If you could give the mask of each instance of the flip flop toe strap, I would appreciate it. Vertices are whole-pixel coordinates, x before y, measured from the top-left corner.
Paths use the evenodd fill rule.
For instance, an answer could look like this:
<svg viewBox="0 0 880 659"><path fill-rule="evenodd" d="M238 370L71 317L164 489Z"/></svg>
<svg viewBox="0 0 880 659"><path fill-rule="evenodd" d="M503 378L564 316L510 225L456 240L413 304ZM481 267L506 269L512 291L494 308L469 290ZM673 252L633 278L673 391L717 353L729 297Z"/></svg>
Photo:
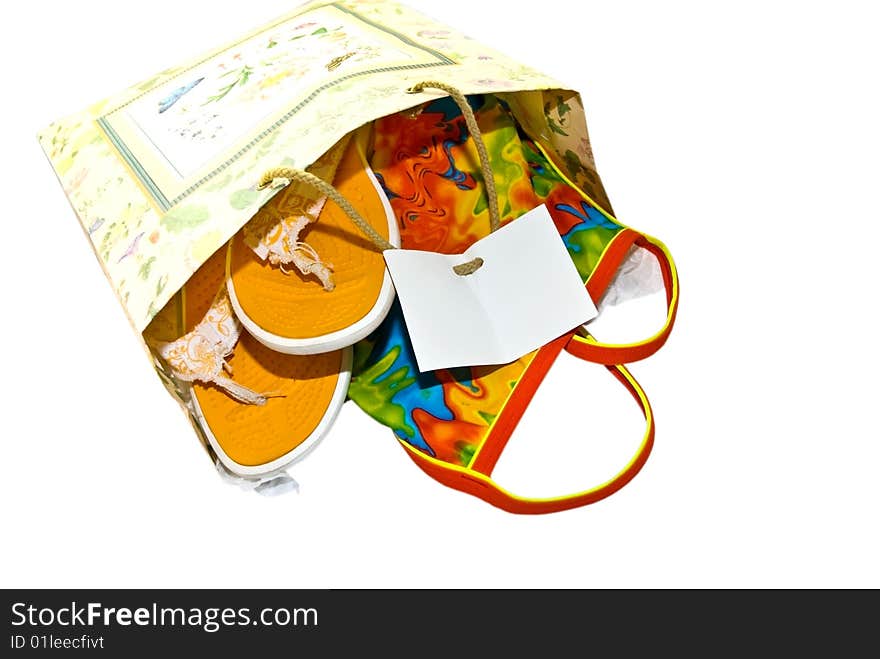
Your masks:
<svg viewBox="0 0 880 659"><path fill-rule="evenodd" d="M223 285L203 319L188 333L174 341L156 343L154 349L167 366L172 376L183 382L198 382L216 385L235 400L245 404L265 405L270 395L258 393L232 380L232 370L227 361L239 339L242 331L241 325L233 313L226 287Z"/></svg>

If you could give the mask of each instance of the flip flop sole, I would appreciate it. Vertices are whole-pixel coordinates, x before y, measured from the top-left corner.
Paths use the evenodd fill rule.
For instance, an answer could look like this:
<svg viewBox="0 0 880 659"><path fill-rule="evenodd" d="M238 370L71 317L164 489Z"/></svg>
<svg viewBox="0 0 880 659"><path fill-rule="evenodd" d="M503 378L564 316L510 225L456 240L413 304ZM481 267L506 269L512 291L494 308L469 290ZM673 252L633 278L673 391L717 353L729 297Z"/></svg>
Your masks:
<svg viewBox="0 0 880 659"><path fill-rule="evenodd" d="M228 290L234 310L248 332L263 344L276 351L291 354L316 354L349 346L365 337L378 326L390 310L395 294L382 254L332 201L327 201L318 220L310 225L302 238L333 266L335 289L327 293L314 277L304 277L294 270L288 275L257 256L245 243L243 233L239 232L230 243L227 261ZM384 238L393 244L400 244L397 224L390 206L375 175L369 170L360 141L352 138L340 164L334 182L336 188ZM286 205L295 206L299 200L289 198L290 191L282 191L260 212L270 212L283 219Z"/></svg>
<svg viewBox="0 0 880 659"><path fill-rule="evenodd" d="M265 475L281 469L302 458L326 435L346 399L351 370L351 350L339 350L312 356L285 355L274 352L243 332L228 363L236 381L256 391L273 395L264 406L246 405L234 400L216 386L197 382L192 387L193 412L218 458L232 473L247 477ZM222 250L209 259L183 288L184 328L187 332L205 315L215 294L225 279L225 255Z"/></svg>

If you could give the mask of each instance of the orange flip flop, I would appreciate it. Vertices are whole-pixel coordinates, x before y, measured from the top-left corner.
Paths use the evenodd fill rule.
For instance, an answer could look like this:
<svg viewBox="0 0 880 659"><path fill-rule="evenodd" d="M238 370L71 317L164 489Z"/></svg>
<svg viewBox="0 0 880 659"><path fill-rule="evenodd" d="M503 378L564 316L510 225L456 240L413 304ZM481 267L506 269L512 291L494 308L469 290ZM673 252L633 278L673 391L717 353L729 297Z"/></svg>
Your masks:
<svg viewBox="0 0 880 659"><path fill-rule="evenodd" d="M278 474L311 451L330 429L346 399L350 377L352 353L350 348L309 356L284 355L270 350L244 332L232 311L225 285L226 249L220 249L190 279L181 291L182 335L173 340L156 340L163 337L146 335L155 353L177 384L196 423L223 467L234 475L248 480L259 480Z"/></svg>
<svg viewBox="0 0 880 659"><path fill-rule="evenodd" d="M338 145L338 165L322 163L324 173L333 172L333 187L338 194L331 203L306 182L278 178L281 184L287 184L229 244L227 259L227 289L235 313L249 333L267 347L282 353L311 355L350 346L371 333L387 315L395 298L394 288L382 255L382 249L400 246L400 238L395 216L378 180L369 167L367 155L372 128L369 124ZM338 204L346 200L372 231L373 242L352 222L351 215ZM273 242L287 253L266 258L265 244ZM264 252L260 255L257 242L262 240Z"/></svg>

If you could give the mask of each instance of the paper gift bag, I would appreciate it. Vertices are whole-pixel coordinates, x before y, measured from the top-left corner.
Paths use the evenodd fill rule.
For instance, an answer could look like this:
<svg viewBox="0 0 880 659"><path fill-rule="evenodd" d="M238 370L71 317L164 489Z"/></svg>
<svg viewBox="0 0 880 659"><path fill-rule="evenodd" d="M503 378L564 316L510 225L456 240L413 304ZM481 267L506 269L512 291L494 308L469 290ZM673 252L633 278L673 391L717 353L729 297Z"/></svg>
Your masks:
<svg viewBox="0 0 880 659"><path fill-rule="evenodd" d="M412 86L429 79L469 95L491 95L504 103L528 137L541 144L547 158L606 213L612 212L592 157L581 98L576 90L395 2L380 0L310 2L229 44L145 80L74 115L55 121L38 138L133 329L142 337L144 350L172 395L182 404L212 458L216 458L216 447L206 438L188 397L143 336L148 329L180 332L181 290L282 188L275 185L260 186L262 174L277 167L306 170L359 130L381 118L412 110L446 94L442 91L413 93Z"/></svg>

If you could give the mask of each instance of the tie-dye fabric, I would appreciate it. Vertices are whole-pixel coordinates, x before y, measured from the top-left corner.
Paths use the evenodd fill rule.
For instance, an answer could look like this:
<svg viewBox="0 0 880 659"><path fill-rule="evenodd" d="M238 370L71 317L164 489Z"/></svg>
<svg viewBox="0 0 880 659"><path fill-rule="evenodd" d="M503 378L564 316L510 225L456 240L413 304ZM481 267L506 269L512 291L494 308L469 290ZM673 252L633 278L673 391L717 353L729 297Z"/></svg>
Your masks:
<svg viewBox="0 0 880 659"><path fill-rule="evenodd" d="M484 366L419 373L399 304L395 305L383 325L372 335L355 346L355 362L349 397L364 411L393 430L397 437L429 456L467 468L536 352L504 366ZM399 223L403 248L458 254L488 233L490 224L487 199L477 152L460 111L451 99L440 99L417 109L376 120L372 167L386 194ZM522 133L507 106L495 96L472 96L467 99L473 108L488 151L498 193L502 225L545 203L580 275L586 283L610 241L622 229L565 182L532 141Z"/></svg>

